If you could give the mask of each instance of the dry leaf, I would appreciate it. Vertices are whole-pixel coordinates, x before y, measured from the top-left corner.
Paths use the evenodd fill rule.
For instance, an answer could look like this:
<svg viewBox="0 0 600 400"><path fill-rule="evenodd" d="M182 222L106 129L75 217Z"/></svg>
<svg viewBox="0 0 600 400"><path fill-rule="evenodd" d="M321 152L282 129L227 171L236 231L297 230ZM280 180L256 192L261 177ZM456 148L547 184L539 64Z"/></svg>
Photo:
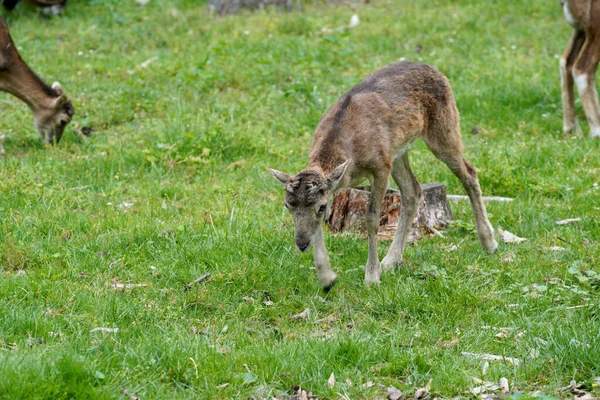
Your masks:
<svg viewBox="0 0 600 400"><path fill-rule="evenodd" d="M271 306L275 303L273 301L267 300L268 301L264 301L263 304L266 306Z"/></svg>
<svg viewBox="0 0 600 400"><path fill-rule="evenodd" d="M216 389L222 389L227 387L228 385L229 387L229 383L224 383L222 384L217 386Z"/></svg>
<svg viewBox="0 0 600 400"><path fill-rule="evenodd" d="M556 224L559 225L569 224L570 223L577 222L581 221L581 218L569 218L571 219L566 219L557 221Z"/></svg>
<svg viewBox="0 0 600 400"><path fill-rule="evenodd" d="M545 250L552 251L560 252L568 250L566 248L558 246L552 246L550 247L545 247Z"/></svg>
<svg viewBox="0 0 600 400"><path fill-rule="evenodd" d="M498 228L502 242L507 243L518 243L523 242L528 240L525 238L521 238L515 235L508 231L503 230L500 228Z"/></svg>
<svg viewBox="0 0 600 400"><path fill-rule="evenodd" d="M122 209L127 208L129 208L133 206L135 204L132 202L123 202L118 205L118 208Z"/></svg>
<svg viewBox="0 0 600 400"><path fill-rule="evenodd" d="M388 394L387 397L388 400L401 400L403 395L402 392L393 386L389 386L387 389Z"/></svg>
<svg viewBox="0 0 600 400"><path fill-rule="evenodd" d="M360 22L359 19L358 15L354 14L355 15L352 15L351 19L348 25L348 28L354 28L358 26Z"/></svg>
<svg viewBox="0 0 600 400"><path fill-rule="evenodd" d="M371 381L367 381L367 382L362 385L362 386L366 388L370 388L374 386L374 383Z"/></svg>
<svg viewBox="0 0 600 400"><path fill-rule="evenodd" d="M305 310L300 313L297 314L292 316L291 319L294 320L302 320L306 319L309 315L310 314L310 310L311 309L307 308Z"/></svg>
<svg viewBox="0 0 600 400"><path fill-rule="evenodd" d="M482 375L486 375L490 365L488 361L484 361L484 363L482 365L482 372L481 370Z"/></svg>
<svg viewBox="0 0 600 400"><path fill-rule="evenodd" d="M499 382L500 388L501 393L507 393L510 391L509 388L509 383L507 379L508 378L502 377Z"/></svg>
<svg viewBox="0 0 600 400"><path fill-rule="evenodd" d="M335 377L333 372L332 372L328 380L328 384L331 388L332 387L334 386L336 382Z"/></svg>
<svg viewBox="0 0 600 400"><path fill-rule="evenodd" d="M421 388L416 391L414 396L415 400L421 399L427 397L429 394L432 382L432 379L430 379L425 387Z"/></svg>
<svg viewBox="0 0 600 400"><path fill-rule="evenodd" d="M574 392L578 391L579 387L581 387L582 386L575 381L576 380L571 380L569 385L558 389L559 391L564 392Z"/></svg>
<svg viewBox="0 0 600 400"><path fill-rule="evenodd" d="M574 399L577 400L598 400L598 398L589 393L586 393L580 396L575 396Z"/></svg>
<svg viewBox="0 0 600 400"><path fill-rule="evenodd" d="M437 345L444 348L452 347L456 346L459 342L459 340L457 339L453 339L449 341L442 341L438 340Z"/></svg>
<svg viewBox="0 0 600 400"><path fill-rule="evenodd" d="M522 361L516 358L502 356L498 355L488 354L483 354L468 352L461 352L461 355L478 359L489 361L505 361L515 366L519 366Z"/></svg>
<svg viewBox="0 0 600 400"><path fill-rule="evenodd" d="M472 393L472 394L476 396L485 392L490 391L495 391L499 389L500 389L500 385L497 384L492 382L486 381L484 381L475 377L472 377L473 381L479 385L475 387L468 390Z"/></svg>
<svg viewBox="0 0 600 400"><path fill-rule="evenodd" d="M334 313L325 318L320 319L314 322L317 324L326 323L331 324L337 320L337 315L338 314Z"/></svg>

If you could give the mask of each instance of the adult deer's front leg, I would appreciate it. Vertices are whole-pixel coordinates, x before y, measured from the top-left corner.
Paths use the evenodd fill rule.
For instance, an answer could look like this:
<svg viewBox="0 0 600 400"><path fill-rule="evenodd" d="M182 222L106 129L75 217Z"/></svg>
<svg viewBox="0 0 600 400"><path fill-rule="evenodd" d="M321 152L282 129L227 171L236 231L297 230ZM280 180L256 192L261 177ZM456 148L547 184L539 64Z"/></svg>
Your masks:
<svg viewBox="0 0 600 400"><path fill-rule="evenodd" d="M575 30L567 46L563 55L560 60L560 69L563 115L563 133L581 133L581 129L578 123L576 115L574 93L574 82L572 72L573 66L582 47L585 40L585 33L579 30Z"/></svg>
<svg viewBox="0 0 600 400"><path fill-rule="evenodd" d="M593 37L587 37L582 49L573 67L573 76L578 89L582 104L584 108L590 130L591 137L600 138L600 106L597 91L595 85L595 76L597 67L600 60L600 34Z"/></svg>
<svg viewBox="0 0 600 400"><path fill-rule="evenodd" d="M317 271L318 278L324 290L327 291L333 287L336 281L337 276L336 273L332 270L327 250L326 249L324 241L323 228L320 226L313 240L314 242L314 259Z"/></svg>
<svg viewBox="0 0 600 400"><path fill-rule="evenodd" d="M387 178L389 174L386 173L385 176L374 177L371 182L371 190L366 218L366 225L368 233L368 257L365 274L365 280L366 284L376 283L380 283L381 267L378 257L377 246L377 234L379 226L381 205L387 188Z"/></svg>

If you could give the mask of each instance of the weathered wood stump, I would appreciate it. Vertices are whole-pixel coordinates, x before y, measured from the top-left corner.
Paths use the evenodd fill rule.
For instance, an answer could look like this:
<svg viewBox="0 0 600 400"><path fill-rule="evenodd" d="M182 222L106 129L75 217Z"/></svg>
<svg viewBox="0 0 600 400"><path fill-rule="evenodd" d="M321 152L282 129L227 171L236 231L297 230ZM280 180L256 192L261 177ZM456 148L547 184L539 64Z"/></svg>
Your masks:
<svg viewBox="0 0 600 400"><path fill-rule="evenodd" d="M292 11L293 7L292 0L210 0L208 6L210 12L215 12L219 15L238 14L243 9L252 11L265 9L270 6L276 6L279 10Z"/></svg>
<svg viewBox="0 0 600 400"><path fill-rule="evenodd" d="M366 234L365 219L370 192L358 188L345 190L336 194L326 216L326 220L330 230L334 232L349 231ZM449 220L453 219L452 213L447 200L445 186L439 183L422 184L423 197L420 205L409 236L409 240L416 240L424 234L434 233L439 234L438 230L446 228ZM381 240L390 240L394 237L401 211L401 202L400 191L388 189L383 200L380 216L380 225L377 237Z"/></svg>

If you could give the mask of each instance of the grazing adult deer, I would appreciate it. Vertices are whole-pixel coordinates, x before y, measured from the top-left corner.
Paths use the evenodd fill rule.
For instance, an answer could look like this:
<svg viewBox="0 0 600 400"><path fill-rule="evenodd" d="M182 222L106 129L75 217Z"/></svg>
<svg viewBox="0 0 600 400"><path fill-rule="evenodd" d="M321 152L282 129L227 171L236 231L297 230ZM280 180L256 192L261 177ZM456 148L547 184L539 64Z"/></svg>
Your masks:
<svg viewBox="0 0 600 400"><path fill-rule="evenodd" d="M60 14L63 10L67 0L23 0L24 2L34 6L40 7L43 13L47 15L56 15ZM3 0L3 5L6 9L11 10L16 6L19 0Z"/></svg>
<svg viewBox="0 0 600 400"><path fill-rule="evenodd" d="M67 125L75 113L74 107L63 92L59 83L55 82L51 87L45 84L27 65L21 58L11 37L4 19L0 16L0 90L11 93L26 103L33 112L35 125L43 141L49 143L58 143ZM0 154L5 152L0 141Z"/></svg>
<svg viewBox="0 0 600 400"><path fill-rule="evenodd" d="M590 129L590 133L593 138L600 138L600 107L595 84L595 75L600 58L600 0L560 0L567 22L574 27L573 35L567 46L563 55L560 60L560 68L562 92L563 116L563 129L564 133L581 132L577 119L575 109L573 83L577 85L579 94L587 119Z"/></svg>
<svg viewBox="0 0 600 400"><path fill-rule="evenodd" d="M309 152L309 162L306 168L294 176L276 170L268 169L285 187L285 205L291 212L295 223L297 248L303 252L314 246L314 256L318 277L323 288L327 290L335 283L336 275L331 268L323 237L322 224L329 196L338 190L358 184L368 178L372 184L366 220L368 235L368 260L366 265L365 280L367 284L380 282L381 266L378 258L376 237L379 225L380 207L387 187L390 174L400 189L402 204L399 226L388 252L382 262L384 269L390 269L400 264L404 247L421 198L421 189L410 168L407 151L412 143L419 138L423 139L435 156L444 162L461 181L469 196L475 217L478 236L482 246L492 254L497 248L494 232L487 216L475 167L464 158L459 126L459 116L449 82L440 72L425 64L408 62L391 64L375 72L342 96L322 118L315 132Z"/></svg>

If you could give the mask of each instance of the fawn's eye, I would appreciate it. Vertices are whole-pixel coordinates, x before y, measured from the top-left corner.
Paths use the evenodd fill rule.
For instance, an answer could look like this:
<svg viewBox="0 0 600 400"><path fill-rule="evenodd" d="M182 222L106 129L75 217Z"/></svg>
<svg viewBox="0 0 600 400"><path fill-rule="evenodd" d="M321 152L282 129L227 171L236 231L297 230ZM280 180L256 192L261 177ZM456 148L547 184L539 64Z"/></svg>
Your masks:
<svg viewBox="0 0 600 400"><path fill-rule="evenodd" d="M322 207L321 205L318 211L318 214L323 214L326 210L326 205L322 205Z"/></svg>

